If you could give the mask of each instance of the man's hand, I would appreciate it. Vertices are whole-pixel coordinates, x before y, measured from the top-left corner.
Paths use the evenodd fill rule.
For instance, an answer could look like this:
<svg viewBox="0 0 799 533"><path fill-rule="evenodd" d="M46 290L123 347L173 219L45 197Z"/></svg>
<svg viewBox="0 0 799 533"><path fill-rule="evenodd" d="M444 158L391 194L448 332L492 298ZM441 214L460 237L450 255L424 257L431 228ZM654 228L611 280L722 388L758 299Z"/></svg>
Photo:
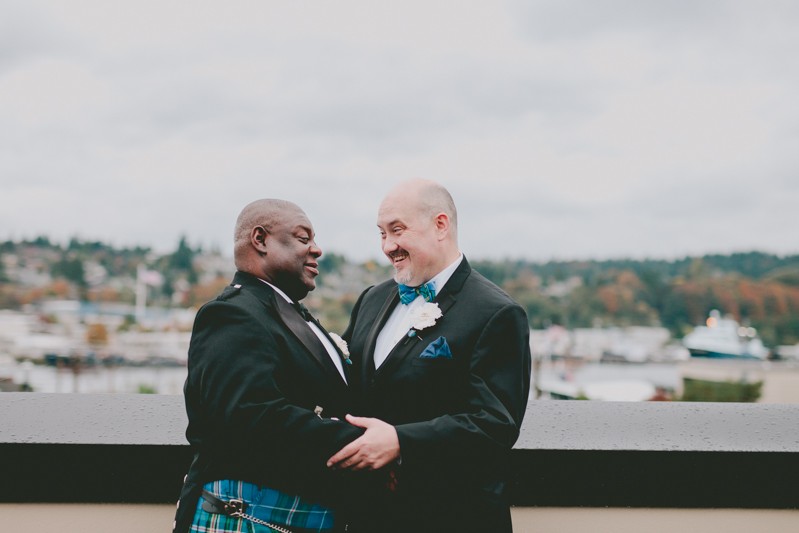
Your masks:
<svg viewBox="0 0 799 533"><path fill-rule="evenodd" d="M353 425L367 429L365 433L360 437L347 445L339 451L327 461L327 467L352 470L377 470L397 459L400 455L400 448L396 430L392 425L375 418L355 417L347 414L346 420Z"/></svg>

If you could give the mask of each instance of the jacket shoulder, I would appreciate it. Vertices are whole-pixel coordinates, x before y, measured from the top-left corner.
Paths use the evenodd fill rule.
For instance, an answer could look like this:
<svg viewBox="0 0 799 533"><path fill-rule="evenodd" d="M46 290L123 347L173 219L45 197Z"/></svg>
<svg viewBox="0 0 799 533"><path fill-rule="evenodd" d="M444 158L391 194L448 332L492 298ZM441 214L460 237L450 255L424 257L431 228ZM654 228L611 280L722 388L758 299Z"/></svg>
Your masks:
<svg viewBox="0 0 799 533"><path fill-rule="evenodd" d="M467 294L473 294L478 295L484 301L486 305L493 305L499 307L503 307L509 305L519 305L507 293L498 286L489 280L473 268L466 282L466 288Z"/></svg>
<svg viewBox="0 0 799 533"><path fill-rule="evenodd" d="M204 304L200 309L198 313L207 313L212 310L220 310L232 306L246 310L249 314L257 315L264 311L264 307L269 307L268 303L268 299L264 299L262 295L254 294L252 289L247 286L235 282L223 289L219 295L214 299Z"/></svg>
<svg viewBox="0 0 799 533"><path fill-rule="evenodd" d="M242 289L242 284L235 284L233 285L229 285L223 289L223 290L217 297L214 301L226 301L241 293Z"/></svg>
<svg viewBox="0 0 799 533"><path fill-rule="evenodd" d="M364 290L362 295L364 299L380 298L381 300L392 291L396 291L397 284L394 280L390 279L378 284L371 286Z"/></svg>

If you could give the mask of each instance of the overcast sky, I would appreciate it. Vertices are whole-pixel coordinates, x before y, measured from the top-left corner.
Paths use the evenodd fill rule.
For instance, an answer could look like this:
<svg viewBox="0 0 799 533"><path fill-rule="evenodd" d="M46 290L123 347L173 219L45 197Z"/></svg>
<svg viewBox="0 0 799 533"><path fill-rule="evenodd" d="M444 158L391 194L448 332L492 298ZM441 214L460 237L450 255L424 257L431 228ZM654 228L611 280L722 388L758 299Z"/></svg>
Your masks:
<svg viewBox="0 0 799 533"><path fill-rule="evenodd" d="M169 252L184 234L191 243L230 252L233 221L244 204L261 197L285 198L302 205L315 225L321 247L359 260L381 257L375 219L380 199L396 182L417 176L438 180L450 189L459 208L461 247L470 258L674 258L696 254L757 250L785 254L799 252L799 3L792 0L594 1L334 1L0 0L0 240L46 235L61 243L73 236L122 246L143 245Z"/></svg>

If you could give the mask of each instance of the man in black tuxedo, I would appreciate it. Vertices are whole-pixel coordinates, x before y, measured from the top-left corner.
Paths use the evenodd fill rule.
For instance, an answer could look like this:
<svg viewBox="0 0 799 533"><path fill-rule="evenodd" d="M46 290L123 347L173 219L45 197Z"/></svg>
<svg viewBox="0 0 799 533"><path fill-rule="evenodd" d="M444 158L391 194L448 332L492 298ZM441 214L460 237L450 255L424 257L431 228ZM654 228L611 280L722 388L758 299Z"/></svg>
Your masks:
<svg viewBox="0 0 799 533"><path fill-rule="evenodd" d="M324 465L333 453L365 432L342 419L351 409L352 393L348 386L349 361L339 339L335 340L298 304L315 286L321 249L315 243L313 226L299 206L280 200L259 200L246 206L236 222L234 258L237 271L230 286L199 310L194 323L188 359L188 376L184 390L189 423L186 434L195 454L181 494L175 525L175 532L251 531L236 514L238 510L261 521L288 527L293 531L307 529L316 531L343 530L341 516L334 521L330 509L338 504L336 494L344 495L341 477Z"/></svg>
<svg viewBox="0 0 799 533"><path fill-rule="evenodd" d="M334 469L365 470L386 469L391 475L390 490L376 494L371 504L372 516L361 528L365 531L463 532L512 531L509 506L503 495L510 451L517 438L528 400L531 368L528 321L524 310L496 286L471 268L457 244L457 211L449 193L437 183L415 179L396 188L383 200L377 216L383 251L395 268L394 279L366 289L356 303L345 335L355 366L361 368L357 378L361 396L359 414L369 418L347 416L348 421L369 431L339 451L327 463Z"/></svg>

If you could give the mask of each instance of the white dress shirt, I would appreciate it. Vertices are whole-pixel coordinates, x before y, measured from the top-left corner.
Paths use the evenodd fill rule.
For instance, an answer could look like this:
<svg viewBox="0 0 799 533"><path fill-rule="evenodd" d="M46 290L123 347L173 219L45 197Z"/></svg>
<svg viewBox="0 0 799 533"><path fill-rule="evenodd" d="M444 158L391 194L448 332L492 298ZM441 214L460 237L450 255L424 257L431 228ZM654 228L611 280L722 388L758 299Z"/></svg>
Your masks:
<svg viewBox="0 0 799 533"><path fill-rule="evenodd" d="M379 368L399 341L406 336L411 327L411 320L414 310L424 305L426 301L418 294L413 301L407 305L397 304L378 335L375 347L374 358L375 368ZM462 261L464 255L460 254L457 259L429 281L434 285L436 295L440 294L446 283Z"/></svg>
<svg viewBox="0 0 799 533"><path fill-rule="evenodd" d="M344 381L347 382L344 372L341 357L326 335L321 331L317 325L310 321L305 321L321 342L337 369ZM285 299L289 303L293 305L294 302L280 289L267 281L261 280L275 290L275 292Z"/></svg>

